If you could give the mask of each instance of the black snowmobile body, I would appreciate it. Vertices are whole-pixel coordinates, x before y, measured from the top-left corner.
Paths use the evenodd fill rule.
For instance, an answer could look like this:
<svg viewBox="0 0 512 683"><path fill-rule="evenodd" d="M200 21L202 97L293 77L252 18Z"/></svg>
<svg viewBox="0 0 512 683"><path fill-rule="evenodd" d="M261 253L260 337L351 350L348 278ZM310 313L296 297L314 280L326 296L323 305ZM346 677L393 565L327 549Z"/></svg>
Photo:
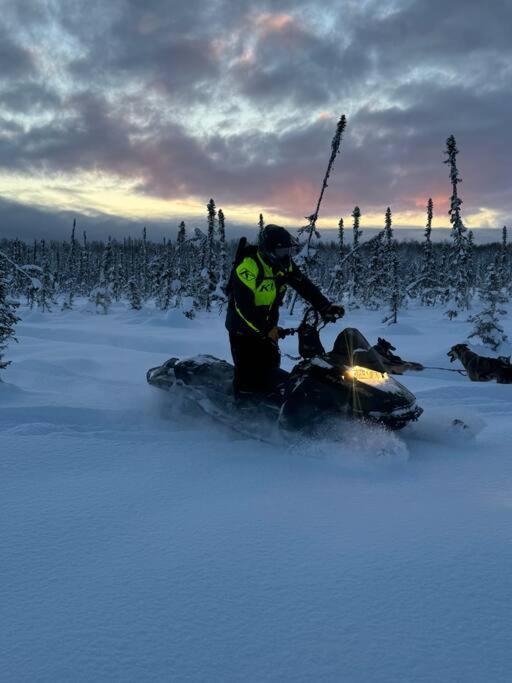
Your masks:
<svg viewBox="0 0 512 683"><path fill-rule="evenodd" d="M392 430L400 429L410 422L418 419L423 411L417 404L414 395L386 371L379 356L360 332L353 328L346 328L337 336L332 350L327 353L318 347L318 352L298 363L292 371L287 385L280 415L281 423L294 430L306 421L318 421L326 414L336 414L381 424Z"/></svg>
<svg viewBox="0 0 512 683"><path fill-rule="evenodd" d="M417 404L414 395L386 372L381 359L358 330L347 328L339 334L331 352L325 352L320 341L318 317L308 312L298 330L286 330L285 335L298 331L301 359L290 373L281 371L279 384L271 396L255 396L253 400L241 402L235 400L232 389L233 366L225 361L206 355L181 360L172 358L161 366L149 370L146 377L149 384L165 389L179 388L206 413L231 426L247 425L255 422L260 415L274 420L283 430L308 431L327 418L343 416L380 424L390 429L400 429L420 416L423 411Z"/></svg>

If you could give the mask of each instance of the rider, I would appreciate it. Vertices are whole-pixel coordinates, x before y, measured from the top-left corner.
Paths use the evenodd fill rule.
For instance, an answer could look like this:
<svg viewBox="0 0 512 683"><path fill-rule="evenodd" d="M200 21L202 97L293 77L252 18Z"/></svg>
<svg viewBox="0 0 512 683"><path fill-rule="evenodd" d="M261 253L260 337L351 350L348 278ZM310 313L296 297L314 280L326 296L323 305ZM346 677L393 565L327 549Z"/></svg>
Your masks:
<svg viewBox="0 0 512 683"><path fill-rule="evenodd" d="M271 393L279 379L280 355L278 345L281 330L278 326L279 310L288 284L318 312L326 322L333 322L344 315L343 307L331 303L309 279L301 272L291 258L299 249L298 241L284 228L276 225L267 225L260 234L258 247L246 247L240 258L235 261L228 288L229 298L226 321L235 369L234 384L235 394L239 397L257 392Z"/></svg>

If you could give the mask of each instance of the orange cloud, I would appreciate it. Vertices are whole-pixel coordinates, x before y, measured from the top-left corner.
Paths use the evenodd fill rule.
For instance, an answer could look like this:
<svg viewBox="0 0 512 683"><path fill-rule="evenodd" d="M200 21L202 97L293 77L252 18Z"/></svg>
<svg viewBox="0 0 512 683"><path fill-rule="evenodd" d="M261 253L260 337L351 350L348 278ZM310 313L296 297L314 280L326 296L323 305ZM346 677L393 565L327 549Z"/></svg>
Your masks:
<svg viewBox="0 0 512 683"><path fill-rule="evenodd" d="M309 182L294 180L288 182L284 182L274 189L268 201L269 205L279 208L280 212L297 218L311 213L314 211L318 195L318 187Z"/></svg>
<svg viewBox="0 0 512 683"><path fill-rule="evenodd" d="M432 197L434 209L434 217L433 222L445 224L447 221L447 215L449 207L449 202L448 191L444 192L440 191L428 195ZM414 206L425 211L425 217L426 215L426 207L429 196L424 195L417 197L413 200Z"/></svg>
<svg viewBox="0 0 512 683"><path fill-rule="evenodd" d="M321 121L332 120L335 118L334 114L330 112L324 111L323 111L318 114L317 120Z"/></svg>
<svg viewBox="0 0 512 683"><path fill-rule="evenodd" d="M278 14L266 13L262 13L255 16L254 22L259 29L261 33L266 34L280 32L289 26L294 23L294 18L290 15L282 13Z"/></svg>

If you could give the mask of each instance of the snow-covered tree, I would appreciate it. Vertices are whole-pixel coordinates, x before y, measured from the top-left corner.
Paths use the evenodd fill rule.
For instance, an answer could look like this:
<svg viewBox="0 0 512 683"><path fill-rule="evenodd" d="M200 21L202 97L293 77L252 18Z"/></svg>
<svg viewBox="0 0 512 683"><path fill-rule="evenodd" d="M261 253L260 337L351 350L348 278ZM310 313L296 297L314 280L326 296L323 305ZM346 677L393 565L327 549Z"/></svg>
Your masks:
<svg viewBox="0 0 512 683"><path fill-rule="evenodd" d="M62 285L65 295L62 310L73 309L74 300L79 290L80 268L80 256L78 243L75 236L76 224L76 218L73 222L69 249L65 265L65 271L63 275L63 281Z"/></svg>
<svg viewBox="0 0 512 683"><path fill-rule="evenodd" d="M174 298L174 307L180 307L182 300L186 293L186 280L190 270L188 259L190 248L187 249L186 234L186 227L183 221L180 224L176 242L176 248L174 264L174 270L172 284L172 290Z"/></svg>
<svg viewBox="0 0 512 683"><path fill-rule="evenodd" d="M461 215L461 209L462 201L458 195L458 184L462 181L456 163L458 151L455 138L452 134L447 140L447 148L446 152L447 158L444 162L450 166L450 178L452 186L452 193L449 212L452 231L451 267L449 275L450 297L452 304L446 313L450 319L457 317L459 310L469 309L470 280L468 266L471 245L466 234L466 228L463 223Z"/></svg>
<svg viewBox="0 0 512 683"><path fill-rule="evenodd" d="M385 264L384 233L383 231L371 240L369 247L370 253L370 257L367 270L367 275L363 291L363 300L366 307L372 310L378 310L385 301L387 288L387 276Z"/></svg>
<svg viewBox="0 0 512 683"><path fill-rule="evenodd" d="M420 273L417 288L414 284L415 289L419 289L421 304L428 306L434 306L441 295L439 274L437 272L437 267L432 239L433 201L430 197L427 204L427 219L425 233L424 232L425 240L423 244L423 252Z"/></svg>
<svg viewBox="0 0 512 683"><path fill-rule="evenodd" d="M397 316L401 301L401 292L399 276L399 266L396 242L393 237L392 220L392 215L390 207L388 207L385 214L384 247L385 278L386 282L384 297L389 307L390 313L383 321L393 324L397 322Z"/></svg>
<svg viewBox="0 0 512 683"><path fill-rule="evenodd" d="M208 227L205 244L203 267L201 275L202 279L203 298L205 306L205 310L210 311L214 292L215 292L217 285L216 263L217 259L215 239L216 206L212 197L207 205L207 223Z"/></svg>
<svg viewBox="0 0 512 683"><path fill-rule="evenodd" d="M508 260L508 235L507 226L503 226L502 231L502 237L500 250L497 262L497 275L501 288L509 288L511 284L511 275Z"/></svg>
<svg viewBox="0 0 512 683"><path fill-rule="evenodd" d="M9 341L16 341L15 332L15 326L19 319L15 312L18 305L9 295L8 290L6 261L0 255L0 370L4 369L11 363L3 358Z"/></svg>
<svg viewBox="0 0 512 683"><path fill-rule="evenodd" d="M102 254L99 279L99 283L91 292L90 299L95 304L97 313L107 314L112 303L112 284L114 273L114 262L112 250L112 244L109 236L108 242Z"/></svg>
<svg viewBox="0 0 512 683"><path fill-rule="evenodd" d="M299 236L302 240L304 245L301 254L303 266L307 272L316 254L316 250L312 249L311 245L313 238L320 239L320 234L316 227L317 222L322 201L334 164L336 158L339 153L341 145L343 133L346 126L346 118L343 114L337 122L336 131L331 142L331 151L326 171L323 178L321 190L317 202L315 210L312 214L306 217L308 224L299 229Z"/></svg>
<svg viewBox="0 0 512 683"><path fill-rule="evenodd" d="M259 229L258 236L261 237L262 232L265 226L264 218L262 213L260 213L259 216L258 227Z"/></svg>
<svg viewBox="0 0 512 683"><path fill-rule="evenodd" d="M225 217L222 209L219 209L218 214L218 231L219 243L218 256L219 260L218 269L218 276L217 280L220 288L224 287L227 282L227 279L229 275L229 268L226 237L225 226ZM223 295L218 292L217 294L219 298Z"/></svg>
<svg viewBox="0 0 512 683"><path fill-rule="evenodd" d="M112 297L116 302L120 301L122 295L124 290L124 270L120 252L114 245L113 250L113 264L111 276L111 283Z"/></svg>
<svg viewBox="0 0 512 683"><path fill-rule="evenodd" d="M181 221L179 227L176 240L177 248L179 249L184 243L186 239L186 225L184 221Z"/></svg>
<svg viewBox="0 0 512 683"><path fill-rule="evenodd" d="M90 289L90 280L91 262L89 246L87 239L87 235L86 231L83 231L83 243L79 265L79 270L80 274L79 279L79 292L84 296L88 296Z"/></svg>
<svg viewBox="0 0 512 683"><path fill-rule="evenodd" d="M141 293L144 300L148 299L150 295L150 292L149 269L148 242L147 237L147 229L144 225L142 237L142 248L140 274L140 283Z"/></svg>
<svg viewBox="0 0 512 683"><path fill-rule="evenodd" d="M480 299L484 306L481 312L469 318L469 321L473 323L473 329L467 338L479 337L484 344L496 351L502 343L506 341L507 337L499 321L500 316L505 315L506 311L501 307L507 300L500 283L497 266L494 262L488 266L483 284L480 290Z"/></svg>
<svg viewBox="0 0 512 683"><path fill-rule="evenodd" d="M357 302L360 296L361 272L361 256L359 250L360 243L359 242L362 232L360 229L360 224L361 212L359 207L356 205L352 213L353 223L353 241L349 259L348 260L348 291L350 299L350 304L357 307Z"/></svg>
<svg viewBox="0 0 512 683"><path fill-rule="evenodd" d="M136 278L133 274L128 281L128 299L130 304L130 308L134 310L139 310L142 308L142 304L140 292L138 283Z"/></svg>
<svg viewBox="0 0 512 683"><path fill-rule="evenodd" d="M344 238L344 219L341 217L338 224L337 241L336 260L332 274L332 278L328 290L330 294L335 296L340 300L343 295L343 285L344 263L346 254Z"/></svg>
<svg viewBox="0 0 512 683"><path fill-rule="evenodd" d="M50 312L55 302L55 281L54 276L51 270L50 262L50 258L47 250L45 241L41 240L41 275L40 279L37 283L37 287L35 293L35 300L39 309L43 312Z"/></svg>
<svg viewBox="0 0 512 683"><path fill-rule="evenodd" d="M338 263L341 264L345 256L344 230L344 220L341 216L338 225Z"/></svg>

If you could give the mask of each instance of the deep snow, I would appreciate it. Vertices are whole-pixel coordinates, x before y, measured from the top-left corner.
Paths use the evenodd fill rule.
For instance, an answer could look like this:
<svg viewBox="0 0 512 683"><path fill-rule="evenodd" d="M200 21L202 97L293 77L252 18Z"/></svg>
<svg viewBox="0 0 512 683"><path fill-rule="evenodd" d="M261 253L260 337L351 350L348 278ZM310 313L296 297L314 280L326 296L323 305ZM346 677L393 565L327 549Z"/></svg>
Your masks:
<svg viewBox="0 0 512 683"><path fill-rule="evenodd" d="M229 358L221 319L212 314L191 322L176 313L118 310L106 317L79 312L42 314L22 311L18 345L9 347L13 362L0 385L0 656L2 680L11 681L470 681L509 681L512 677L512 461L512 386L472 383L457 374L434 371L406 375L404 381L426 411L420 422L395 435L353 424L344 426L340 444L327 437L289 449L255 443L203 419L179 414L170 396L145 385L145 370L171 357L204 352ZM347 315L346 324L360 327L373 343L382 334L395 342L401 355L427 364L450 367L445 351L468 334L468 324L443 320L440 311L403 312L399 325L382 328L379 314L358 311ZM469 421L476 436L448 429L453 416ZM323 337L331 341L340 324ZM283 345L294 354L293 338Z"/></svg>

